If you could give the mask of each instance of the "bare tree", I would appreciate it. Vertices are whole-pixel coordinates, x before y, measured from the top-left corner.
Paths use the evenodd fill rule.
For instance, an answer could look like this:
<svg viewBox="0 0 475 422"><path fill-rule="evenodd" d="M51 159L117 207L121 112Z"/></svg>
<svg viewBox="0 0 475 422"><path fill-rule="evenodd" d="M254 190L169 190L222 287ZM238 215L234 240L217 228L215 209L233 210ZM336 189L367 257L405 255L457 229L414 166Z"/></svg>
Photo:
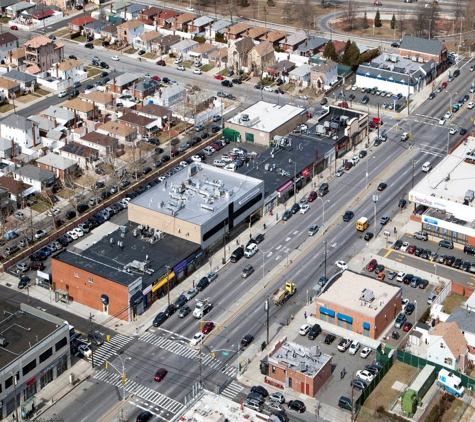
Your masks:
<svg viewBox="0 0 475 422"><path fill-rule="evenodd" d="M286 2L283 7L282 12L282 19L283 23L291 23L294 19L295 8L293 3L291 2Z"/></svg>
<svg viewBox="0 0 475 422"><path fill-rule="evenodd" d="M308 0L304 0L303 4L299 4L299 6L297 9L297 13L299 25L309 38L310 31L314 29L315 12L315 8L312 3Z"/></svg>
<svg viewBox="0 0 475 422"><path fill-rule="evenodd" d="M396 22L396 28L400 35L400 39L402 40L404 31L405 31L407 24L407 22L404 15L399 15Z"/></svg>
<svg viewBox="0 0 475 422"><path fill-rule="evenodd" d="M228 13L232 24L234 23L233 18L237 12L237 1L235 0L225 0L227 8Z"/></svg>
<svg viewBox="0 0 475 422"><path fill-rule="evenodd" d="M355 27L356 21L357 12L356 14L356 6L354 0L348 0L347 8L346 13L346 18L348 29L348 30L352 31Z"/></svg>

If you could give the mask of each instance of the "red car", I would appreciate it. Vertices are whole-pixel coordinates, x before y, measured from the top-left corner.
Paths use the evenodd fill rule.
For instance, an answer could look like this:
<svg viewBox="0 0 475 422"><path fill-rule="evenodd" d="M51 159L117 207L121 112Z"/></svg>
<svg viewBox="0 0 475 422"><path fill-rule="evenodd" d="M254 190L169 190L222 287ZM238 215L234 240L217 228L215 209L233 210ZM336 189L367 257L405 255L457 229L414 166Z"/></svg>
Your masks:
<svg viewBox="0 0 475 422"><path fill-rule="evenodd" d="M369 122L369 127L374 129L377 128L377 123L376 123L372 121Z"/></svg>
<svg viewBox="0 0 475 422"><path fill-rule="evenodd" d="M162 79L157 76L152 76L152 78L150 79L152 79L159 82L162 81L160 80Z"/></svg>
<svg viewBox="0 0 475 422"><path fill-rule="evenodd" d="M316 192L315 191L311 191L307 199L308 202L312 202L317 199L318 196Z"/></svg>
<svg viewBox="0 0 475 422"><path fill-rule="evenodd" d="M40 261L33 261L33 262L29 264L30 271L31 270L39 270L41 271L45 269L45 265Z"/></svg>
<svg viewBox="0 0 475 422"><path fill-rule="evenodd" d="M12 30L18 30L18 27L15 25L14 25L9 28Z"/></svg>
<svg viewBox="0 0 475 422"><path fill-rule="evenodd" d="M156 62L157 65L162 66L166 66L166 64L164 60L160 60Z"/></svg>
<svg viewBox="0 0 475 422"><path fill-rule="evenodd" d="M444 89L447 87L447 82L445 82L447 81L443 82L441 86L443 90Z"/></svg>
<svg viewBox="0 0 475 422"><path fill-rule="evenodd" d="M223 76L218 74L219 75L215 75L215 79L220 80L224 80L224 77Z"/></svg>
<svg viewBox="0 0 475 422"><path fill-rule="evenodd" d="M407 332L412 328L413 324L408 321L407 320L403 327L403 331Z"/></svg>
<svg viewBox="0 0 475 422"><path fill-rule="evenodd" d="M163 368L159 368L156 373L154 377L154 381L159 382L165 377L168 372L167 370Z"/></svg>
<svg viewBox="0 0 475 422"><path fill-rule="evenodd" d="M414 254L416 247L415 245L410 245L407 250L407 253L412 254Z"/></svg>
<svg viewBox="0 0 475 422"><path fill-rule="evenodd" d="M349 161L347 162L346 163L344 167L345 172L346 171L350 170L353 166L353 163Z"/></svg>
<svg viewBox="0 0 475 422"><path fill-rule="evenodd" d="M382 6L382 3L379 1L374 1L374 6Z"/></svg>
<svg viewBox="0 0 475 422"><path fill-rule="evenodd" d="M171 157L174 157L179 155L179 151L177 150L172 150L170 153Z"/></svg>
<svg viewBox="0 0 475 422"><path fill-rule="evenodd" d="M376 259L372 259L368 264L367 266L367 270L371 272L373 272L378 264Z"/></svg>
<svg viewBox="0 0 475 422"><path fill-rule="evenodd" d="M219 144L215 143L211 144L211 146L215 151L219 151L221 148Z"/></svg>
<svg viewBox="0 0 475 422"><path fill-rule="evenodd" d="M205 323L202 329L202 333L204 334L208 334L214 329L215 325L213 322L209 321Z"/></svg>
<svg viewBox="0 0 475 422"><path fill-rule="evenodd" d="M348 103L346 102L341 102L337 104L339 105L338 106L342 108L348 109L349 107L348 108Z"/></svg>

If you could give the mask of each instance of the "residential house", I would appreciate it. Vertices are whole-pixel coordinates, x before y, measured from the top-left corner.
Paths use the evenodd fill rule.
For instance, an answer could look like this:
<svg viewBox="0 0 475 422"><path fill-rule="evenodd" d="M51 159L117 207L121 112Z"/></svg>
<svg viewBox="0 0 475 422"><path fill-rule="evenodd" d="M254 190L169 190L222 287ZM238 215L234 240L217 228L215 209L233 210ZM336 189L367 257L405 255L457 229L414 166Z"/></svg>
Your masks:
<svg viewBox="0 0 475 422"><path fill-rule="evenodd" d="M41 157L36 160L39 168L53 172L56 178L63 180L68 177L73 177L78 169L78 164L76 160L72 159L54 153L50 153Z"/></svg>
<svg viewBox="0 0 475 422"><path fill-rule="evenodd" d="M72 79L74 81L79 81L87 78L87 71L84 70L84 63L80 61L73 59L67 59L61 63L56 63L52 68L52 73L58 78L64 80Z"/></svg>
<svg viewBox="0 0 475 422"><path fill-rule="evenodd" d="M211 53L216 52L220 46L207 43L202 43L197 46L193 49L188 52L188 57L196 62L200 61L204 64L208 64L209 62L208 58Z"/></svg>
<svg viewBox="0 0 475 422"><path fill-rule="evenodd" d="M13 171L13 176L16 181L22 181L22 182L32 186L33 190L39 194L45 187L49 187L53 185L55 181L55 176L53 172L30 164L28 164L18 169Z"/></svg>
<svg viewBox="0 0 475 422"><path fill-rule="evenodd" d="M160 87L160 83L150 78L142 80L133 86L130 90L131 94L136 98L142 100L147 97L154 95L158 91Z"/></svg>
<svg viewBox="0 0 475 422"><path fill-rule="evenodd" d="M157 31L149 31L142 34L137 37L133 40L133 45L135 49L139 50L143 50L147 52L154 51L153 47L164 35Z"/></svg>
<svg viewBox="0 0 475 422"><path fill-rule="evenodd" d="M121 0L114 2L109 6L112 13L119 13L121 10L122 12L124 8L129 6L133 3L132 2L124 0Z"/></svg>
<svg viewBox="0 0 475 422"><path fill-rule="evenodd" d="M13 141L13 140L0 137L0 157L1 159L10 160L22 153L21 150L20 146Z"/></svg>
<svg viewBox="0 0 475 422"><path fill-rule="evenodd" d="M7 139L12 140L23 148L30 148L35 146L40 143L38 124L32 120L23 116L16 114L10 114L1 121L0 122L0 136Z"/></svg>
<svg viewBox="0 0 475 422"><path fill-rule="evenodd" d="M33 91L35 87L37 80L36 76L30 75L29 73L23 72L16 70L11 70L3 74L2 73L2 77L13 81L19 83L22 90L27 90Z"/></svg>
<svg viewBox="0 0 475 422"><path fill-rule="evenodd" d="M302 56L310 57L314 55L324 46L325 46L328 41L328 39L321 37L311 37L306 39L304 43L300 44L297 49L298 54Z"/></svg>
<svg viewBox="0 0 475 422"><path fill-rule="evenodd" d="M100 38L112 44L116 43L118 38L118 25L116 24L112 24L110 25L105 27L101 29L100 34Z"/></svg>
<svg viewBox="0 0 475 422"><path fill-rule="evenodd" d="M302 44L307 40L307 36L304 34L296 33L292 33L294 34L287 35L284 39L280 41L279 46L281 50L285 51L292 52L298 49L298 47Z"/></svg>
<svg viewBox="0 0 475 422"><path fill-rule="evenodd" d="M206 32L206 37L210 39L215 40L216 38L216 34L218 34L223 35L226 29L230 27L232 25L231 21L225 20L224 18L213 23Z"/></svg>
<svg viewBox="0 0 475 422"><path fill-rule="evenodd" d="M17 98L15 97L22 95L20 94L21 86L20 88L20 83L14 81L3 77L0 77L0 91L3 95L3 97L8 99L11 98Z"/></svg>
<svg viewBox="0 0 475 422"><path fill-rule="evenodd" d="M23 17L26 18L35 20L39 22L43 22L42 21L51 17L55 15L54 9L59 9L57 6L53 5L49 9L45 9L43 4L40 9L40 5L36 5L36 7L27 11L22 13ZM68 2L72 1L70 0L64 0L62 1Z"/></svg>
<svg viewBox="0 0 475 422"><path fill-rule="evenodd" d="M224 32L224 35L227 40L236 40L245 36L244 32L245 33L250 27L251 26L243 23L237 23L227 28Z"/></svg>
<svg viewBox="0 0 475 422"><path fill-rule="evenodd" d="M132 44L133 40L140 35L144 34L144 23L139 20L131 20L133 21L128 21L118 26L118 42L122 44Z"/></svg>
<svg viewBox="0 0 475 422"><path fill-rule="evenodd" d="M448 50L445 42L438 39L427 39L404 35L399 48L399 54L404 57L408 56L411 60L419 62L421 60L426 62L432 59L440 66L440 65L448 60Z"/></svg>
<svg viewBox="0 0 475 422"><path fill-rule="evenodd" d="M6 14L6 9L7 7L15 4L18 3L18 0L0 0L0 11L2 15Z"/></svg>
<svg viewBox="0 0 475 422"><path fill-rule="evenodd" d="M201 34L206 35L204 34L206 29L206 28L210 27L214 20L214 19L208 16L200 16L192 21L188 26L188 32L189 32L196 35Z"/></svg>
<svg viewBox="0 0 475 422"><path fill-rule="evenodd" d="M137 3L133 3L128 6L116 11L116 16L124 18L124 20L128 21L136 19L138 19L140 14L144 10L146 6Z"/></svg>
<svg viewBox="0 0 475 422"><path fill-rule="evenodd" d="M77 123L79 119L75 111L55 106L51 106L43 112L43 116L51 120L57 125L61 125L65 127L69 128L73 126Z"/></svg>
<svg viewBox="0 0 475 422"><path fill-rule="evenodd" d="M71 21L70 21L68 25L70 30L74 32L78 32L83 31L86 25L87 25L95 21L96 19L89 15L82 15L77 18Z"/></svg>
<svg viewBox="0 0 475 422"><path fill-rule="evenodd" d="M155 20L154 18L157 17L161 10L155 6L150 6L152 7L143 10L139 13L138 18L140 20L145 24L150 25L152 25Z"/></svg>
<svg viewBox="0 0 475 422"><path fill-rule="evenodd" d="M166 54L171 50L172 46L180 42L181 41L181 37L177 35L166 35L161 38L153 43L152 46L152 50L158 53L159 54Z"/></svg>
<svg viewBox="0 0 475 422"><path fill-rule="evenodd" d="M259 75L275 63L275 51L272 43L267 41L263 41L255 46L249 51L248 56L248 64L257 75Z"/></svg>
<svg viewBox="0 0 475 422"><path fill-rule="evenodd" d="M103 125L99 126L96 131L102 134L108 135L115 138L119 140L119 144L133 145L137 138L137 133L134 127L129 126L122 122L114 121L109 121Z"/></svg>
<svg viewBox="0 0 475 422"><path fill-rule="evenodd" d="M301 87L307 87L310 85L311 75L311 70L313 66L306 64L304 64L296 68L289 72L289 82L293 83Z"/></svg>
<svg viewBox="0 0 475 422"><path fill-rule="evenodd" d="M93 131L88 133L83 134L80 138L76 140L76 143L89 147L89 148L97 150L101 156L114 155L119 149L119 140L115 137L99 132Z"/></svg>
<svg viewBox="0 0 475 422"><path fill-rule="evenodd" d="M250 63L248 63L249 52L255 47L255 44L251 38L247 37L243 37L228 48L228 66L232 69L237 73L241 70L249 68Z"/></svg>
<svg viewBox="0 0 475 422"><path fill-rule="evenodd" d="M114 78L108 82L108 91L113 93L120 94L125 90L132 88L134 84L138 83L141 76L136 74L130 73L124 73Z"/></svg>
<svg viewBox="0 0 475 422"><path fill-rule="evenodd" d="M183 31L188 30L188 27L191 22L195 19L195 15L190 13L184 13L174 18L172 22L172 28L177 29Z"/></svg>
<svg viewBox="0 0 475 422"><path fill-rule="evenodd" d="M467 341L468 353L469 360L473 363L475 360L475 331L473 302L475 298L475 294L473 292L465 304L466 308L456 307L447 318L446 323L450 323L455 322Z"/></svg>
<svg viewBox="0 0 475 422"><path fill-rule="evenodd" d="M38 125L39 131L39 136L44 137L46 136L49 131L53 130L59 126L49 119L45 117L36 115L34 115L29 117L29 119L33 121Z"/></svg>
<svg viewBox="0 0 475 422"><path fill-rule="evenodd" d="M171 122L172 116L172 112L170 109L154 104L148 104L138 109L134 112L139 115L144 116L151 119L155 119L159 128L165 127L166 122Z"/></svg>
<svg viewBox="0 0 475 422"><path fill-rule="evenodd" d="M44 5L55 7L56 7L60 10L65 11L70 10L74 7L73 0L44 0Z"/></svg>
<svg viewBox="0 0 475 422"><path fill-rule="evenodd" d="M65 159L74 161L80 168L85 169L94 168L94 162L99 159L99 150L74 142L69 142L60 148L60 156L64 157Z"/></svg>
<svg viewBox="0 0 475 422"><path fill-rule="evenodd" d="M256 41L257 41L271 30L267 29L269 28L259 27L253 27L249 29L242 35L248 37Z"/></svg>
<svg viewBox="0 0 475 422"><path fill-rule="evenodd" d="M287 81L288 79L289 72L295 69L295 63L288 60L282 60L272 65L267 68L267 74L275 78L282 78Z"/></svg>
<svg viewBox="0 0 475 422"><path fill-rule="evenodd" d="M79 98L75 98L67 102L62 106L66 109L75 113L80 119L85 120L94 120L97 115L97 107L92 103L84 101Z"/></svg>
<svg viewBox="0 0 475 422"><path fill-rule="evenodd" d="M163 27L166 28L170 28L175 17L177 17L181 14L179 12L172 10L164 10L158 14L155 19L158 23L158 25Z"/></svg>
<svg viewBox="0 0 475 422"><path fill-rule="evenodd" d="M19 45L18 41L18 37L9 32L5 32L0 34L0 60L8 61L7 60L11 53L12 53L18 49Z"/></svg>
<svg viewBox="0 0 475 422"><path fill-rule="evenodd" d="M432 331L429 337L429 345L427 349L427 361L441 365L451 370L465 372L469 364L467 341L464 336L457 323L453 322L449 323L445 322L439 322Z"/></svg>
<svg viewBox="0 0 475 422"><path fill-rule="evenodd" d="M311 86L317 91L326 91L337 82L338 78L338 64L329 59L325 60L319 59L318 63L312 67L311 76Z"/></svg>
<svg viewBox="0 0 475 422"><path fill-rule="evenodd" d="M285 31L277 30L266 33L263 37L260 38L261 43L263 41L267 41L271 43L273 47L277 47L282 40L286 37L288 33Z"/></svg>
<svg viewBox="0 0 475 422"><path fill-rule="evenodd" d="M122 116L118 118L118 121L123 123L130 127L134 128L139 135L143 136L150 136L158 131L159 127L159 121L155 118L151 118L141 115L135 113L131 111L124 112Z"/></svg>
<svg viewBox="0 0 475 422"><path fill-rule="evenodd" d="M58 145L60 141L63 145L63 143L67 141L67 129L63 129L59 126L47 132L45 136L42 139L42 143L46 146L44 147L49 147L56 148Z"/></svg>
<svg viewBox="0 0 475 422"><path fill-rule="evenodd" d="M34 193L35 189L31 185L26 183L17 181L12 177L0 176L0 188L4 189L8 192L8 196L11 201L16 202L20 202L22 197L28 195L32 190Z"/></svg>
<svg viewBox="0 0 475 422"><path fill-rule="evenodd" d="M25 55L24 63L28 66L37 65L42 72L49 70L54 63L62 62L64 55L64 44L61 42L57 42L45 36L40 35L24 43L26 57Z"/></svg>
<svg viewBox="0 0 475 422"><path fill-rule="evenodd" d="M106 27L110 25L110 22L104 19L98 19L86 24L84 27L84 30L87 36L91 36L95 39L97 39L101 38L101 30Z"/></svg>
<svg viewBox="0 0 475 422"><path fill-rule="evenodd" d="M186 39L182 41L177 43L172 46L172 51L179 57L185 59L187 59L188 55L188 52L197 47L199 43L193 40Z"/></svg>
<svg viewBox="0 0 475 422"><path fill-rule="evenodd" d="M79 97L83 100L94 104L100 110L104 111L107 109L115 106L115 100L113 95L99 91L91 91L88 93L81 93Z"/></svg>
<svg viewBox="0 0 475 422"><path fill-rule="evenodd" d="M5 8L5 12L7 16L13 19L20 17L22 13L32 9L35 8L35 5L36 4L22 1L10 5Z"/></svg>
<svg viewBox="0 0 475 422"><path fill-rule="evenodd" d="M216 66L221 69L226 68L228 65L228 49L229 48L225 47L220 48L220 49L210 53L208 57L209 60L209 64Z"/></svg>
<svg viewBox="0 0 475 422"><path fill-rule="evenodd" d="M343 54L346 44L346 42L336 40L332 40L333 45L334 43L335 50L336 52L339 56ZM320 48L318 51L319 52L321 57L323 58L323 55L326 45L321 47Z"/></svg>
<svg viewBox="0 0 475 422"><path fill-rule="evenodd" d="M6 62L13 66L15 66L17 69L23 66L26 54L25 53L25 47L21 47L11 53L7 59ZM34 66L29 66L32 67Z"/></svg>
<svg viewBox="0 0 475 422"><path fill-rule="evenodd" d="M186 90L182 87L178 85L171 85L165 88L161 88L159 98L155 101L160 105L165 107L169 107L174 104L181 101L185 98Z"/></svg>

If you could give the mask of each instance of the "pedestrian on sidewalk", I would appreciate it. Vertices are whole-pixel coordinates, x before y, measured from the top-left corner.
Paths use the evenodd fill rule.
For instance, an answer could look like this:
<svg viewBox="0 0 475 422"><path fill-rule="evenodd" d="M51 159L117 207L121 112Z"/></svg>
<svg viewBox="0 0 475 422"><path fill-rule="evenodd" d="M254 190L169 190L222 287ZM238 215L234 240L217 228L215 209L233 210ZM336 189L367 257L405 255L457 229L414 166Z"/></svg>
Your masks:
<svg viewBox="0 0 475 422"><path fill-rule="evenodd" d="M305 310L304 314L304 318L307 319L307 314Z"/></svg>

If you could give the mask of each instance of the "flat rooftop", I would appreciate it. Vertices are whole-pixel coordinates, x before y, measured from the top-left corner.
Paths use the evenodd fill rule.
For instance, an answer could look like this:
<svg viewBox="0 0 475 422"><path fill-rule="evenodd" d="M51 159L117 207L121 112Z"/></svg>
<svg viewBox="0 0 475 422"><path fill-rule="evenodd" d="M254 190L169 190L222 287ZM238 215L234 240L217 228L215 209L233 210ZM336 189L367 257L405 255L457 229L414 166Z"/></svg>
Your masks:
<svg viewBox="0 0 475 422"><path fill-rule="evenodd" d="M10 314L7 310L9 306L4 303L6 302L0 300L1 307L4 311L0 323L0 336L6 339L7 345L3 347L0 353L0 369L4 368L16 360L21 355L29 350L33 346L42 341L58 329L58 326L54 323L26 312L22 312L18 310L12 310Z"/></svg>
<svg viewBox="0 0 475 422"><path fill-rule="evenodd" d="M305 347L293 342L285 341L280 348L275 351L272 355L268 357L268 361L271 365L273 360L274 361L287 366L287 368L295 371L300 372L309 377L315 377L323 367L331 358L331 356L324 354L320 351L318 346Z"/></svg>
<svg viewBox="0 0 475 422"><path fill-rule="evenodd" d="M306 109L289 105L288 104L282 105L273 104L262 101L260 101L234 116L228 122L245 127L247 127L268 133L273 131L289 120L301 114L306 112ZM249 120L245 121L241 120L243 115L249 116Z"/></svg>
<svg viewBox="0 0 475 422"><path fill-rule="evenodd" d="M332 304L336 304L369 316L374 317L384 308L385 304L401 291L401 287L363 275L353 272L350 270L345 270L328 288L318 297L317 301L319 305ZM373 297L373 300L363 300L363 290L367 294L371 292L373 293L367 297Z"/></svg>
<svg viewBox="0 0 475 422"><path fill-rule="evenodd" d="M57 255L55 259L86 270L92 273L127 286L142 276L142 287L147 287L167 272L166 265L176 265L195 252L199 251L199 247L195 243L167 234L158 235L154 230L128 222L126 233L118 226L108 222L94 230L93 233L109 224L107 229L100 233L98 238L88 239L88 243L81 242L71 251L66 251Z"/></svg>
<svg viewBox="0 0 475 422"><path fill-rule="evenodd" d="M222 211L227 211L229 204L242 197L261 184L263 181L238 173L225 170L209 165L201 163L193 163L142 194L131 202L135 205L154 210L158 213L174 217L179 220L186 221L201 226L214 218ZM213 155L208 159L213 161Z"/></svg>
<svg viewBox="0 0 475 422"><path fill-rule="evenodd" d="M353 118L359 119L368 114L352 110L338 107L330 106L328 113L322 116L314 127L310 128L310 135L318 139L326 139L331 140L333 144L338 140L345 136L346 122L350 122Z"/></svg>

